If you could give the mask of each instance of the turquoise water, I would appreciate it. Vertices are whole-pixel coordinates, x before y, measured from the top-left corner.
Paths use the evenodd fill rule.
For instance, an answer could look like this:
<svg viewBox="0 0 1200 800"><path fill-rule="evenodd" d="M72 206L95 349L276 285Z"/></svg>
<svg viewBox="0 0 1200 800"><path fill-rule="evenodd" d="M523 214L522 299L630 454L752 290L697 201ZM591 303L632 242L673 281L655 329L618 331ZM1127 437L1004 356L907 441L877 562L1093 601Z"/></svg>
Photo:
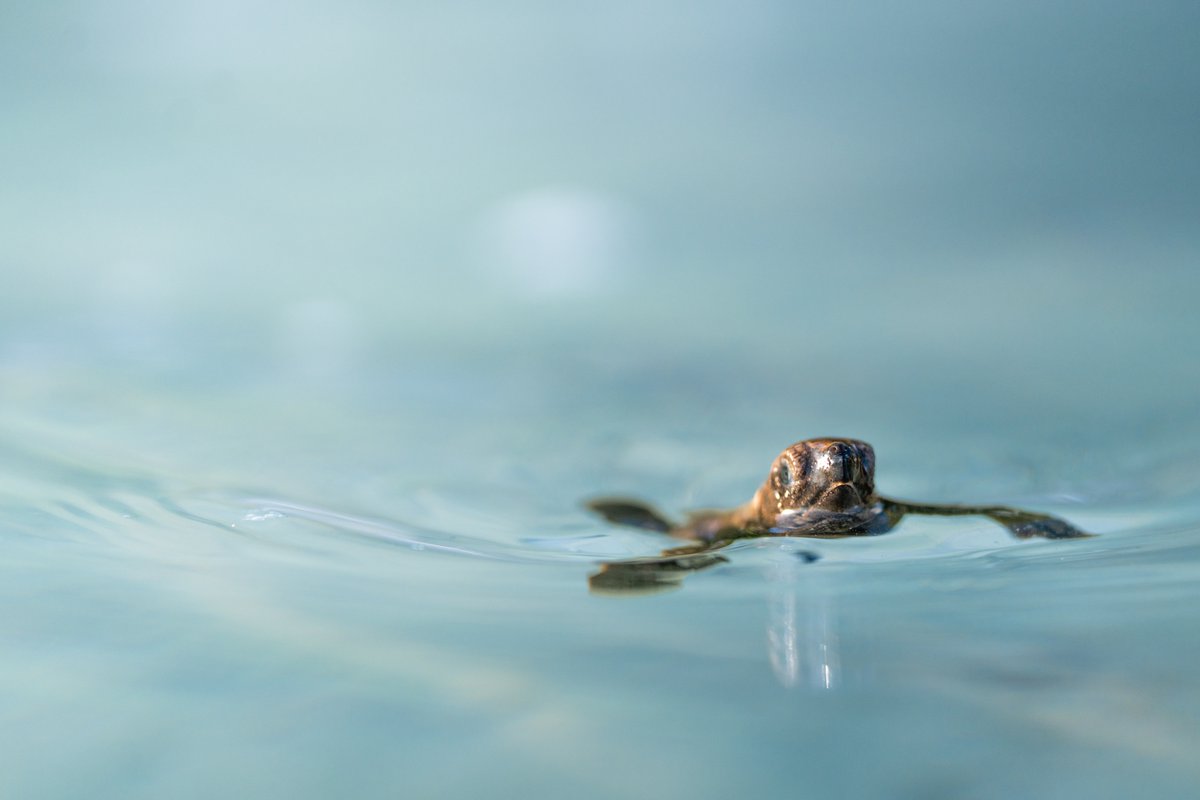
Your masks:
<svg viewBox="0 0 1200 800"><path fill-rule="evenodd" d="M1186 103L1200 84L1189 50L1193 11L1018 4L986 13L930 3L873 15L791 4L490 9L298 6L183 4L169 11L121 2L111 7L2 12L2 85L0 389L0 795L7 797L714 797L1061 798L1196 795L1200 744L1200 403L1197 130ZM587 580L602 561L655 554L671 541L603 524L581 506L598 493L641 497L671 514L746 501L785 444L818 435L856 436L876 446L880 491L916 501L1008 504L1057 514L1098 535L1079 541L1016 541L985 519L912 517L882 538L745 541L671 592L634 598L589 594Z"/></svg>

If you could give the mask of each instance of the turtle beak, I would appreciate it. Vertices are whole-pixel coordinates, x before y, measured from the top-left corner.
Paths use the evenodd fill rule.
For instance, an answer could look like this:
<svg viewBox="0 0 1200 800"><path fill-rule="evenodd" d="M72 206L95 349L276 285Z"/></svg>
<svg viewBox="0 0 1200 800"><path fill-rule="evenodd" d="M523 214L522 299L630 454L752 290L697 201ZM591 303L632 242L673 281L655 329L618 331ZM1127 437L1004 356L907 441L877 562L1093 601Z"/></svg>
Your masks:
<svg viewBox="0 0 1200 800"><path fill-rule="evenodd" d="M856 486L847 482L838 482L825 491L816 505L825 510L836 512L848 511L865 505L864 499Z"/></svg>

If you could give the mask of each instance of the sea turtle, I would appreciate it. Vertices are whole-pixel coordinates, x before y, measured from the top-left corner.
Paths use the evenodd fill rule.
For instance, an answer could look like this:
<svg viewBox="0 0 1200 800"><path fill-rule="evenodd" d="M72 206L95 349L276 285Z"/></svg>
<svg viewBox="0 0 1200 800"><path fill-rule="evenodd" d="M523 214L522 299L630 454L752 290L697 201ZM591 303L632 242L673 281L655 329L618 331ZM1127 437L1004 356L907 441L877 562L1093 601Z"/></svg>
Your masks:
<svg viewBox="0 0 1200 800"><path fill-rule="evenodd" d="M875 454L871 445L856 439L825 437L805 440L789 446L775 459L765 482L749 502L733 510L692 512L683 523L676 526L651 507L636 501L612 498L591 499L586 505L610 522L663 533L693 542L689 545L666 550L659 556L608 563L589 581L593 589L603 591L642 590L676 585L684 573L703 569L726 560L713 552L739 539L769 536L824 538L879 535L893 529L906 514L949 515L980 515L999 523L1017 538L1069 539L1090 536L1064 520L1049 515L1001 506L975 506L920 504L880 497L874 487Z"/></svg>

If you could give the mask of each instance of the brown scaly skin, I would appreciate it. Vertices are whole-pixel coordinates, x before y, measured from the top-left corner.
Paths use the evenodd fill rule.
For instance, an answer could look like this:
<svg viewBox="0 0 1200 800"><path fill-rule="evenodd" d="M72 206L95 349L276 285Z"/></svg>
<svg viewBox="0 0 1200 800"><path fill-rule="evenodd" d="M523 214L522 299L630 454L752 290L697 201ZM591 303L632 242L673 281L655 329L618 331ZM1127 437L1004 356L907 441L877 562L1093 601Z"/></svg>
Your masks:
<svg viewBox="0 0 1200 800"><path fill-rule="evenodd" d="M662 532L694 543L664 551L660 556L607 563L589 582L593 591L623 593L653 591L676 587L686 573L708 568L727 559L711 552L742 538L773 536L824 538L885 534L907 514L984 516L1006 527L1016 538L1082 538L1090 535L1053 516L1001 506L973 506L918 504L880 497L874 489L874 448L862 441L842 438L816 438L792 444L776 458L766 480L748 503L730 511L694 511L681 526L672 524L649 506L633 501L606 498L589 501L587 506L611 522Z"/></svg>

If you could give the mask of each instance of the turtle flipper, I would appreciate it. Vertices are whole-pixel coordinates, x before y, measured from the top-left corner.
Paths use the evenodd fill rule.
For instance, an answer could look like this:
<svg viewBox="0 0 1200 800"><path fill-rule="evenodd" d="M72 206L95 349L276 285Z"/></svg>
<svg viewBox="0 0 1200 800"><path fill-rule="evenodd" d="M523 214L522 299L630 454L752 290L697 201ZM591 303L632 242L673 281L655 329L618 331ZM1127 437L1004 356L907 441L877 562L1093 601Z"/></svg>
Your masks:
<svg viewBox="0 0 1200 800"><path fill-rule="evenodd" d="M1015 538L1024 539L1036 537L1050 539L1086 538L1094 535L1080 530L1065 520L1050 515L1002 506L970 506L908 503L903 501L883 499L886 515L895 523L906 514L918 514L942 516L974 515L983 516L1005 527Z"/></svg>
<svg viewBox="0 0 1200 800"><path fill-rule="evenodd" d="M1080 530L1064 520L1054 516L1004 507L991 507L983 515L1004 526L1017 538L1024 539L1036 537L1051 539L1088 538L1094 535Z"/></svg>
<svg viewBox="0 0 1200 800"><path fill-rule="evenodd" d="M597 513L609 522L621 525L665 533L670 532L674 526L654 509L640 502L610 498L599 498L585 502L586 507Z"/></svg>

